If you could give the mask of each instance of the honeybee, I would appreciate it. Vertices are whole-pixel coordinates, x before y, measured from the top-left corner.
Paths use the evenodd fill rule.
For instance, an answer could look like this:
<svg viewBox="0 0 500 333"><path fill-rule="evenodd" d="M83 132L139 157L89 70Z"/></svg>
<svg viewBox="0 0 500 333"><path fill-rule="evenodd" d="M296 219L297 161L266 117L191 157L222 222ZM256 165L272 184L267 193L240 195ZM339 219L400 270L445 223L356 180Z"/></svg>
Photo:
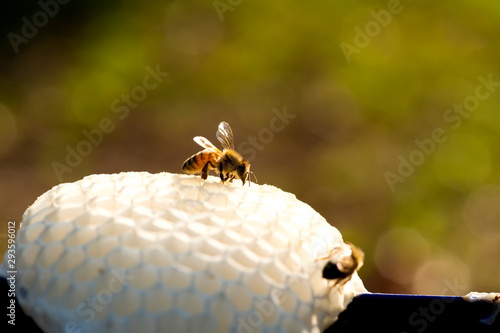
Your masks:
<svg viewBox="0 0 500 333"><path fill-rule="evenodd" d="M322 259L330 258L328 262L323 269L322 274L323 278L330 280L335 280L332 286L333 287L340 283L342 287L351 279L352 275L362 267L364 259L364 252L359 248L348 242L345 243L351 248L351 254L346 253L346 251L340 247L334 248L328 257Z"/></svg>
<svg viewBox="0 0 500 333"><path fill-rule="evenodd" d="M234 137L231 128L228 123L223 121L219 124L216 136L223 148L222 152L207 139L201 136L194 137L193 140L205 149L189 157L182 165L182 170L189 174L194 174L201 173L201 178L206 179L211 169L215 169L220 177L222 183L228 180L230 182L237 177L242 180L243 186L248 179L250 185L250 176L253 176L256 181L256 177L250 170L250 163L241 156L234 148Z"/></svg>

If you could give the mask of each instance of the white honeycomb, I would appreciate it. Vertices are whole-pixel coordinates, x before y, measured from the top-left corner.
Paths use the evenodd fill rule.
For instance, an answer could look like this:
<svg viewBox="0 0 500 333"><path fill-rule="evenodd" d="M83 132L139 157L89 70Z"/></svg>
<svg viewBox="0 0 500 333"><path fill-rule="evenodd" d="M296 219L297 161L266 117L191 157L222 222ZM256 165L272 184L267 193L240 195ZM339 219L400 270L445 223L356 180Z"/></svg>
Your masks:
<svg viewBox="0 0 500 333"><path fill-rule="evenodd" d="M90 175L77 182L58 185L41 196L26 210L16 241L18 302L45 332L245 332L320 332L333 322L356 293L366 291L357 274L346 285L331 287L332 282L322 278L322 269L330 250L338 246L345 246L340 233L314 210L291 194L269 185L242 186L240 181L222 184L214 176L205 181L194 176L165 173L130 172L117 174Z"/></svg>

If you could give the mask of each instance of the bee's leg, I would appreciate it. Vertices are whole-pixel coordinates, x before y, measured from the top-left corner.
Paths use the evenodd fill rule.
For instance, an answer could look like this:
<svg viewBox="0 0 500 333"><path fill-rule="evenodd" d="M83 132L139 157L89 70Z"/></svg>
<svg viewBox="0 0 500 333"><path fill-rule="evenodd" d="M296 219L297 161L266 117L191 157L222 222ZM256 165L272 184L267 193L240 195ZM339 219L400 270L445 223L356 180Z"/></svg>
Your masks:
<svg viewBox="0 0 500 333"><path fill-rule="evenodd" d="M223 170L223 166L222 162L219 162L218 165L219 174L221 181L221 183L224 183L225 179L226 181L227 179L228 178L224 177Z"/></svg>
<svg viewBox="0 0 500 333"><path fill-rule="evenodd" d="M331 292L337 285L340 281L338 279L332 283L328 288L328 294L332 293ZM343 284L340 285L343 286Z"/></svg>
<svg viewBox="0 0 500 333"><path fill-rule="evenodd" d="M201 178L205 180L207 179L208 173L210 170L211 164L209 160L203 167L201 171Z"/></svg>
<svg viewBox="0 0 500 333"><path fill-rule="evenodd" d="M230 183L231 182L231 178L230 180L229 177L226 175L225 177L224 174L222 172L220 173L221 183L223 183L229 179Z"/></svg>
<svg viewBox="0 0 500 333"><path fill-rule="evenodd" d="M330 255L327 256L318 258L317 258L313 261L315 262L320 261L330 258Z"/></svg>
<svg viewBox="0 0 500 333"><path fill-rule="evenodd" d="M232 182L235 177L236 176L231 176L229 180L229 182L231 182L232 184Z"/></svg>

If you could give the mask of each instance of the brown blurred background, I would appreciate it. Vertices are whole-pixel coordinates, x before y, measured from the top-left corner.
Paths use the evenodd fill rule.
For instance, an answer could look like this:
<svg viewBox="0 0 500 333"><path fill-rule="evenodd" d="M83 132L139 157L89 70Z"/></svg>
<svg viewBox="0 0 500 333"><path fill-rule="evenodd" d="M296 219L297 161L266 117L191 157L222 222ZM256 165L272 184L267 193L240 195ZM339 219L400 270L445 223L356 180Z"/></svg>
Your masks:
<svg viewBox="0 0 500 333"><path fill-rule="evenodd" d="M231 123L240 152L252 160L252 168L259 180L296 194L341 231L345 239L358 245L366 252L366 262L360 274L370 292L445 294L500 290L500 72L500 3L495 0L472 2L395 1L311 1L307 2L271 1L71 1L65 4L52 0L3 4L1 12L0 95L0 190L1 251L6 249L7 220L21 221L23 211L41 194L61 182L72 182L89 174L128 171L179 172L183 160L200 149L191 138L201 134L214 142L218 123L223 120Z"/></svg>

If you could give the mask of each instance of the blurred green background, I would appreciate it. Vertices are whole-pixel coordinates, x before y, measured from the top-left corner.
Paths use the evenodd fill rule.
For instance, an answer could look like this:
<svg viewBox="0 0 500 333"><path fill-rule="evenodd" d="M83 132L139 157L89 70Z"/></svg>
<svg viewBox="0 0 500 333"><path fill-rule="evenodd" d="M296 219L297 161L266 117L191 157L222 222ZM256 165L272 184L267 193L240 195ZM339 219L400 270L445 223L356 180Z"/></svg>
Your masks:
<svg viewBox="0 0 500 333"><path fill-rule="evenodd" d="M228 1L72 1L64 4L48 0L4 4L1 12L0 97L0 190L1 251L5 251L7 220L21 221L23 211L40 195L61 182L72 182L89 174L128 171L179 172L183 160L200 149L191 139L200 134L216 143L215 132L221 120L231 123L239 150L252 161L252 168L260 183L272 184L292 193L318 211L350 241L364 249L367 260L360 274L370 292L445 294L464 294L470 291L500 291L500 72L500 2L493 0L479 2L389 1Z"/></svg>

